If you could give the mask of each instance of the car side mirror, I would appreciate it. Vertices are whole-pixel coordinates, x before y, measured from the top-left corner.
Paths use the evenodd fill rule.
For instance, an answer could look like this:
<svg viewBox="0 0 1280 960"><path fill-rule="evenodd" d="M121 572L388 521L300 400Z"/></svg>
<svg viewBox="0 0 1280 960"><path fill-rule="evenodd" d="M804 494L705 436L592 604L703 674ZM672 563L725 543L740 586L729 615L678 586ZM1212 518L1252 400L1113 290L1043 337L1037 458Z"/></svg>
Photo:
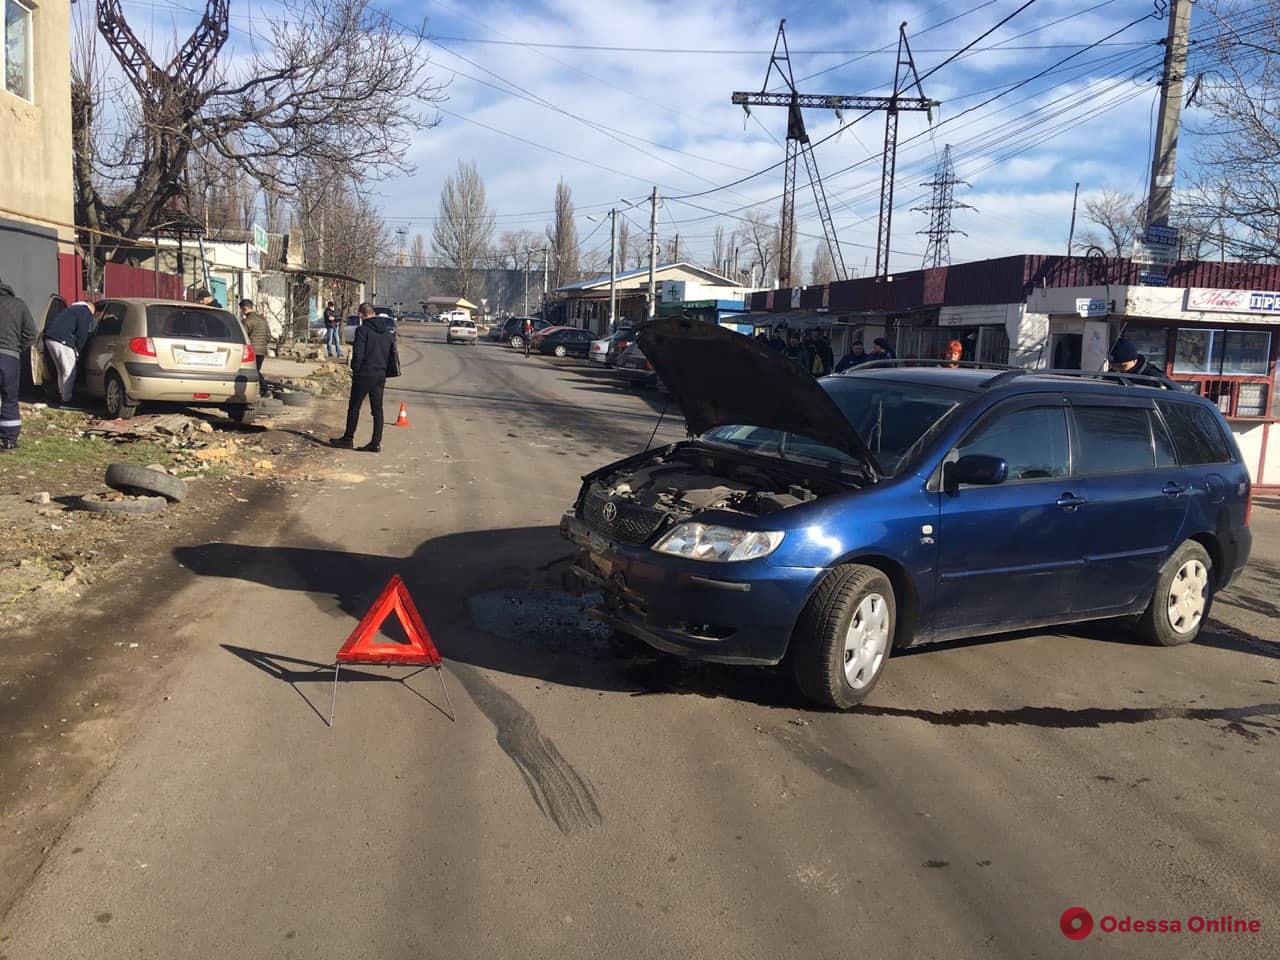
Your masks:
<svg viewBox="0 0 1280 960"><path fill-rule="evenodd" d="M961 484L976 485L996 485L1004 482L1008 475L1008 464L1003 458L982 454L970 454L948 463L944 467L944 490L954 494Z"/></svg>

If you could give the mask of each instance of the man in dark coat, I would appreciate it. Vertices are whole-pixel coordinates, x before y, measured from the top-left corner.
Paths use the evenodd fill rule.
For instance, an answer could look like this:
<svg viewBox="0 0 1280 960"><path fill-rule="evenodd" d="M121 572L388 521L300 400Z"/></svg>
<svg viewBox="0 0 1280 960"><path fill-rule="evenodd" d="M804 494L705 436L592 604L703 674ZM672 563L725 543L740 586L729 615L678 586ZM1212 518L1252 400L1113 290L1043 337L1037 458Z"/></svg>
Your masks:
<svg viewBox="0 0 1280 960"><path fill-rule="evenodd" d="M834 372L839 373L857 366L867 361L867 357L862 340L858 339L851 344L849 350L836 365Z"/></svg>
<svg viewBox="0 0 1280 960"><path fill-rule="evenodd" d="M95 313L101 313L102 307L92 308L87 302L77 301L56 314L46 325L43 332L44 350L56 371L57 383L57 395L61 403L68 403L72 399L76 375L77 362L93 332Z"/></svg>
<svg viewBox="0 0 1280 960"><path fill-rule="evenodd" d="M834 357L830 339L825 333L820 332L816 335L815 342L815 350L823 365L824 373L830 374L834 369Z"/></svg>
<svg viewBox="0 0 1280 960"><path fill-rule="evenodd" d="M373 434L370 442L358 449L367 452L379 453L384 426L383 397L386 380L394 352L395 334L386 317L375 313L372 305L366 302L361 304L358 311L360 323L356 330L350 357L352 378L345 433L329 442L335 447L349 449L353 447L361 406L365 398L369 399L373 422Z"/></svg>
<svg viewBox="0 0 1280 960"><path fill-rule="evenodd" d="M869 360L874 361L883 361L897 359L887 338L883 337L878 337L873 340L872 348L869 356Z"/></svg>
<svg viewBox="0 0 1280 960"><path fill-rule="evenodd" d="M333 301L328 301L323 313L323 318L325 333L325 342L326 356L332 355L339 359L343 359L342 338L342 318Z"/></svg>
<svg viewBox="0 0 1280 960"><path fill-rule="evenodd" d="M248 340L254 351L259 380L260 396L265 397L267 393L267 384L262 372L263 364L267 356L271 337L269 324L265 317L255 311L253 301L246 298L240 301L241 320Z"/></svg>
<svg viewBox="0 0 1280 960"><path fill-rule="evenodd" d="M789 360L806 373L812 374L813 357L802 344L800 332L791 330L787 345L783 352L783 356Z"/></svg>
<svg viewBox="0 0 1280 960"><path fill-rule="evenodd" d="M21 356L35 341L37 330L34 320L25 302L16 296L13 289L0 279L0 452L17 450L21 424L19 399Z"/></svg>
<svg viewBox="0 0 1280 960"><path fill-rule="evenodd" d="M1165 370L1149 361L1146 357L1139 354L1133 343L1124 337L1117 339L1111 350L1109 368L1111 372L1125 373L1138 376L1165 377Z"/></svg>

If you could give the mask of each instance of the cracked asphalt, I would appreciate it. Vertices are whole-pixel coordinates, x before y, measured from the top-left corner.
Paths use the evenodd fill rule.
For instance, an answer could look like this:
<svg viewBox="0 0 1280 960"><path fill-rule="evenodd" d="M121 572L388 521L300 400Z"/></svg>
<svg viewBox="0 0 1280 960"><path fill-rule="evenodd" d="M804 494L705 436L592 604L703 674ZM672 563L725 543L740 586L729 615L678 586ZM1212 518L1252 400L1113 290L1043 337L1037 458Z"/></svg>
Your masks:
<svg viewBox="0 0 1280 960"><path fill-rule="evenodd" d="M1280 652L1274 630L1275 581L1266 568L1231 594L1199 644L1171 650L1149 649L1110 625L950 643L895 655L869 704L846 716L810 710L774 672L678 664L616 647L562 591L568 551L555 528L584 471L645 446L663 401L619 386L607 371L531 358L491 345L446 347L438 327L405 332L404 376L388 390L388 411L406 402L412 427L388 430L382 455L317 450L331 479L284 486L234 525L153 558L153 575L131 595L128 620L107 611L87 629L164 653L165 668L117 693L122 704L111 728L115 748L85 769L79 801L0 923L0 958L461 957L1272 957L1280 953L1276 815L1280 781ZM448 701L433 670L399 682L407 669L344 668L331 728L332 656L392 573L403 575L444 658ZM1260 920L1259 933L1103 933L1103 917L1149 919L1229 916ZM1059 917L1071 906L1089 909L1098 928L1080 943L1062 935ZM1277 531L1275 506L1258 503L1254 529ZM680 436L679 417L669 412L658 439Z"/></svg>

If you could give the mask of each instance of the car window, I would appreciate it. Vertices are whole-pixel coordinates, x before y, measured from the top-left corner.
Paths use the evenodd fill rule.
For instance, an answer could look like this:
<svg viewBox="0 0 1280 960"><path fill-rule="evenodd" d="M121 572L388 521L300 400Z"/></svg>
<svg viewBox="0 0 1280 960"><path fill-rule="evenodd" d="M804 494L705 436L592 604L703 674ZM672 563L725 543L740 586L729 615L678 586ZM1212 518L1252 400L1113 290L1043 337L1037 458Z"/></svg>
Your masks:
<svg viewBox="0 0 1280 960"><path fill-rule="evenodd" d="M147 335L152 337L209 340L244 343L243 329L235 317L226 311L184 307L173 305L154 305L146 307L147 325Z"/></svg>
<svg viewBox="0 0 1280 960"><path fill-rule="evenodd" d="M1199 404L1170 401L1157 401L1169 429L1180 463L1184 465L1195 465L1231 462L1232 458L1231 451L1224 438L1217 417L1211 410Z"/></svg>
<svg viewBox="0 0 1280 960"><path fill-rule="evenodd" d="M1164 424L1154 410L1148 410L1147 413L1154 441L1156 467L1168 467L1177 465L1177 459L1172 441Z"/></svg>
<svg viewBox="0 0 1280 960"><path fill-rule="evenodd" d="M981 422L957 448L959 455L983 454L1002 458L1008 463L1008 477L1010 481L1065 477L1069 472L1069 458L1065 411L1059 407L1025 407L1004 412L998 411Z"/></svg>
<svg viewBox="0 0 1280 960"><path fill-rule="evenodd" d="M1078 459L1074 471L1080 475L1111 474L1153 469L1154 457L1148 411L1140 407L1096 406L1073 408L1072 414L1076 428L1077 450Z"/></svg>
<svg viewBox="0 0 1280 960"><path fill-rule="evenodd" d="M124 305L116 303L107 303L103 315L99 320L94 330L94 336L120 336L123 331L124 314L126 309Z"/></svg>

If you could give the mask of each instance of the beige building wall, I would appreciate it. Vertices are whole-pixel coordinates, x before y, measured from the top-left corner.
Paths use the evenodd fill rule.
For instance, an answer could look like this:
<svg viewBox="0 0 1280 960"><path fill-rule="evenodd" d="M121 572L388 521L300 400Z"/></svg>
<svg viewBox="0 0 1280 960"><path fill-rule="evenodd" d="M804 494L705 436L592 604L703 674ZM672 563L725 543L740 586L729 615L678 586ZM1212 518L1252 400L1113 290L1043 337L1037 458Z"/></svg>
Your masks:
<svg viewBox="0 0 1280 960"><path fill-rule="evenodd" d="M74 232L70 226L74 219L70 87L70 0L22 0L33 12L32 62L34 78L33 103L11 94L0 84L0 172L0 216L55 226L61 239L71 240Z"/></svg>

